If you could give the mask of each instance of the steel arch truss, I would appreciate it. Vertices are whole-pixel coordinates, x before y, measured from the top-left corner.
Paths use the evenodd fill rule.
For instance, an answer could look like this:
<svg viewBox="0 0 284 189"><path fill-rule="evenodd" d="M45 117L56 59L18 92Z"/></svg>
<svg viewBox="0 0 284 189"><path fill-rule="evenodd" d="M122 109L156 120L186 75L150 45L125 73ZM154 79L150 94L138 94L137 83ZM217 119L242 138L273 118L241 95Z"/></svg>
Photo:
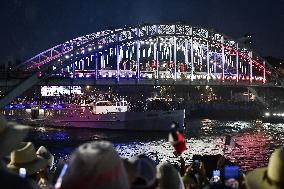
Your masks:
<svg viewBox="0 0 284 189"><path fill-rule="evenodd" d="M146 73L147 79L151 74L151 79L205 79L232 80L237 82L241 80L252 82L253 81L258 81L264 84L268 82L275 82L277 85L278 75L276 71L256 53L238 42L225 35L210 29L182 24L167 24L133 26L98 32L79 37L58 45L39 54L23 63L20 68L30 72L37 72L53 65L75 61L69 65L68 72L73 72L73 78L75 69L81 64L80 70L84 70L84 59L88 61L95 61L96 67L95 77L98 78L100 73L106 72L106 66L102 66L98 69L98 64L110 59L111 54L116 56L114 65L115 69L113 72L115 76L119 78L121 72L127 72L127 69L119 68L124 61L137 61L131 64L136 64L135 73L130 72L137 78L143 78L142 72ZM131 47L133 52L131 58L125 56L125 51L130 49ZM142 66L140 61L149 62ZM149 56L143 59L147 51ZM149 70L144 70L148 65ZM148 47L144 47L145 42ZM168 68L163 70L163 66ZM79 63L82 59L83 63Z"/></svg>

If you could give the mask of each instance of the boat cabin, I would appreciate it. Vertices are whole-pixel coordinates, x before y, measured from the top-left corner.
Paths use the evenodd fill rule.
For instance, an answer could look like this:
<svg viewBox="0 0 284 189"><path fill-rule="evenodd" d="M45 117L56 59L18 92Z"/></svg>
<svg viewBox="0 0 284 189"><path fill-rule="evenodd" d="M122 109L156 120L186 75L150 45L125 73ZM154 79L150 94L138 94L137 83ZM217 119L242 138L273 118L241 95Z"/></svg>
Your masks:
<svg viewBox="0 0 284 189"><path fill-rule="evenodd" d="M94 104L93 111L96 114L102 114L111 113L120 112L124 112L128 111L128 105L127 101L123 100L121 101L116 102L106 101L98 101Z"/></svg>

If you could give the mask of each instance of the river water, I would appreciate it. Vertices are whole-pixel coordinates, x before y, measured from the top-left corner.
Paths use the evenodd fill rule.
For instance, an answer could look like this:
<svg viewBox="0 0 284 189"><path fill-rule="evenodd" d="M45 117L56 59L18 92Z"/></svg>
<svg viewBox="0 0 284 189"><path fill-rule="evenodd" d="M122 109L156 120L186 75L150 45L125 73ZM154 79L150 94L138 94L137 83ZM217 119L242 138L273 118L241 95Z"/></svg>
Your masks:
<svg viewBox="0 0 284 189"><path fill-rule="evenodd" d="M187 163L191 163L191 159L194 154L207 155L225 154L225 157L231 161L239 164L244 172L251 170L257 167L267 166L269 157L275 148L284 144L284 123L276 124L256 122L257 121L237 121L201 119L193 119L186 122L186 127L184 133L187 143L187 150L183 155ZM122 157L127 158L135 155L146 154L153 158L157 158L161 161L169 160L174 163L178 160L174 155L172 146L168 141L168 133L162 132L141 132L119 131L102 131L87 129L66 129L50 128L38 126L34 127L27 140L33 141L37 148L41 145L46 147L54 154L56 159L61 158L67 160L74 149L81 144L89 141L102 140L107 140L112 142L119 153ZM230 135L232 139L231 145L224 147L225 135Z"/></svg>

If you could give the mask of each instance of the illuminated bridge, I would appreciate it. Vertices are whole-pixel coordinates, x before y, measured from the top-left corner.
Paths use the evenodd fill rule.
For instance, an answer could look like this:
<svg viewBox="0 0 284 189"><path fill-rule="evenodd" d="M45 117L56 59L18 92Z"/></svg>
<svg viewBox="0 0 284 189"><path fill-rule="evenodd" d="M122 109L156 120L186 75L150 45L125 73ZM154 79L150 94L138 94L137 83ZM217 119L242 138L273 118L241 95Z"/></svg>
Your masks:
<svg viewBox="0 0 284 189"><path fill-rule="evenodd" d="M49 49L31 58L17 67L10 73L9 80L4 81L6 85L13 86L9 93L0 101L0 105L3 106L30 88L35 85L186 85L204 85L245 86L282 87L283 82L281 82L278 73L263 59L255 52L245 46L241 43L227 36L212 29L205 28L183 24L145 24L143 25L133 26L98 32L90 34L70 40ZM4 85L2 80L0 85Z"/></svg>

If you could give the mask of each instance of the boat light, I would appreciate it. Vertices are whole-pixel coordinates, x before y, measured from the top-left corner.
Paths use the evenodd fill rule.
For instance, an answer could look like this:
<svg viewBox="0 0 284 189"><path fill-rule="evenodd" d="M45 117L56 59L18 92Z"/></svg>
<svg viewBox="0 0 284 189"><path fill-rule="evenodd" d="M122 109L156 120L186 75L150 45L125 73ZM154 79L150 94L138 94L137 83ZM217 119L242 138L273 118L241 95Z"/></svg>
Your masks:
<svg viewBox="0 0 284 189"><path fill-rule="evenodd" d="M268 113L267 111L265 114L266 117L269 117L270 115L269 111Z"/></svg>

